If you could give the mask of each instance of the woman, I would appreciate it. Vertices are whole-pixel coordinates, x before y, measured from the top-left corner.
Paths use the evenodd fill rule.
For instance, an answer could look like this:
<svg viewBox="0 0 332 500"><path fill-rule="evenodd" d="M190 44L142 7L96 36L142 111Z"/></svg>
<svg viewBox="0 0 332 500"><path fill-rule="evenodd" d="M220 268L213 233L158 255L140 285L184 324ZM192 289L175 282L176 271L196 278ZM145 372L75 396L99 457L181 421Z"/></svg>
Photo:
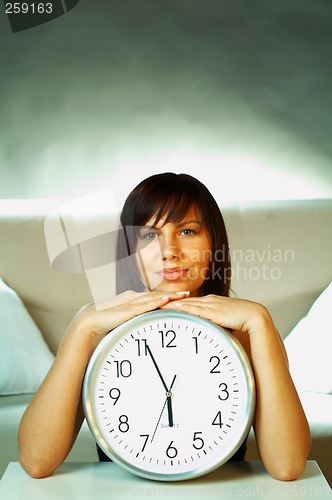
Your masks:
<svg viewBox="0 0 332 500"><path fill-rule="evenodd" d="M310 434L308 424L289 373L284 347L270 315L261 304L229 297L230 283L230 263L226 230L217 204L205 186L191 176L168 173L153 176L140 183L127 198L121 216L123 230L119 234L117 261L117 296L99 306L97 311L94 305L88 305L78 312L65 334L52 368L24 414L19 431L20 462L25 470L34 477L44 477L52 473L66 458L75 440L84 418L81 399L82 382L87 364L96 345L112 329L139 314L159 308L167 309L172 308L201 316L231 330L243 345L251 359L256 381L257 400L254 427L258 448L262 462L272 476L283 481L297 478L304 470L310 446Z"/></svg>

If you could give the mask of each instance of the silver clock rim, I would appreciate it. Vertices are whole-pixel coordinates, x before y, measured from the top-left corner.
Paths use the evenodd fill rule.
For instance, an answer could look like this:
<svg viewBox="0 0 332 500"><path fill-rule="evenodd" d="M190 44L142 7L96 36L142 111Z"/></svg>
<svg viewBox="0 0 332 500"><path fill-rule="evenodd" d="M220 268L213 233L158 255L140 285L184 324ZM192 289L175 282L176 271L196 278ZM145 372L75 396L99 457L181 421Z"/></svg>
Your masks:
<svg viewBox="0 0 332 500"><path fill-rule="evenodd" d="M250 361L243 347L236 337L232 335L230 331L217 325L211 321L196 315L175 310L155 310L135 317L117 327L106 335L100 342L93 353L87 367L83 383L83 408L87 423L96 442L109 457L116 463L128 471L138 476L148 479L163 481L177 481L193 479L211 472L220 467L229 460L240 447L249 433L253 420L254 416L256 401L255 379ZM232 348L236 350L239 359L243 369L248 389L247 405L243 421L243 425L238 433L238 442L235 448L234 445L221 459L217 457L208 464L201 466L189 471L171 474L163 473L150 472L130 464L115 452L106 441L99 430L94 417L93 413L91 397L91 391L94 375L103 361L102 353L107 345L115 343L119 337L121 337L134 327L139 329L139 325L160 316L164 318L188 318L196 322L220 332Z"/></svg>

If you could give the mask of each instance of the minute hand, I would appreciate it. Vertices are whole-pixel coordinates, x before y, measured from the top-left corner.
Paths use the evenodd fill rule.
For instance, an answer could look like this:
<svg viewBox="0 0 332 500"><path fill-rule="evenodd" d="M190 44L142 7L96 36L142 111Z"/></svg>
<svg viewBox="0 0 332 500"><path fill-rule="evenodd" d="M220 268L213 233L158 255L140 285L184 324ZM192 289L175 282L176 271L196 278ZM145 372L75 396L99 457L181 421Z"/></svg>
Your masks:
<svg viewBox="0 0 332 500"><path fill-rule="evenodd" d="M152 360L160 378L165 389L166 393L170 392L169 391L167 386L161 373L159 368L151 351L149 345L146 345L146 348Z"/></svg>
<svg viewBox="0 0 332 500"><path fill-rule="evenodd" d="M161 373L159 368L151 351L148 345L146 345L146 348L151 358L159 376L164 387L166 392L167 400L166 399L167 403L169 422L169 426L173 428L173 420L172 405L171 398L172 394L168 388ZM172 383L172 386L175 380L176 376L175 376Z"/></svg>

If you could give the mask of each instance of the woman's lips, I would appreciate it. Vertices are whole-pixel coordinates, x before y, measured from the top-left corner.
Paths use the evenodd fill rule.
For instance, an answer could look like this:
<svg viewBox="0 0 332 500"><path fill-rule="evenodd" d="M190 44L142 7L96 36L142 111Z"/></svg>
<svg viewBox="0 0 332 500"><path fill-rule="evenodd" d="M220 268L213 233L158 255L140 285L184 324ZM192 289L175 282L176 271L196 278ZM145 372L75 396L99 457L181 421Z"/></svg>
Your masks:
<svg viewBox="0 0 332 500"><path fill-rule="evenodd" d="M163 279L171 281L176 280L178 280L184 278L188 272L188 268L182 268L178 267L176 268L166 268L159 272L157 274L164 278Z"/></svg>

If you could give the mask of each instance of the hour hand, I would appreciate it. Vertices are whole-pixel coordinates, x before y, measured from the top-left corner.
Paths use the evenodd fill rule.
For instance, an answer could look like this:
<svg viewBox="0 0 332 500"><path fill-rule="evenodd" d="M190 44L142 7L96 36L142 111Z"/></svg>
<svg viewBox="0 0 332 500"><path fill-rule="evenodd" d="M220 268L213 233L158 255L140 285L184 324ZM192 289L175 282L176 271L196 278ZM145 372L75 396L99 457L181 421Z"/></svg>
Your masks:
<svg viewBox="0 0 332 500"><path fill-rule="evenodd" d="M156 433L158 427L165 408L167 402L168 407L169 425L171 427L173 427L174 423L173 422L173 415L172 411L171 398L169 397L167 397L166 401L165 401L162 409L152 437L151 442L152 443ZM170 387L170 391L172 390L175 380L177 376L175 375L174 374L173 380Z"/></svg>
<svg viewBox="0 0 332 500"><path fill-rule="evenodd" d="M173 420L172 401L172 393L171 391L175 381L176 377L176 375L174 375L174 377L170 387L170 390L166 393L167 399L168 414L169 420L169 426L172 427L173 427L174 423Z"/></svg>

